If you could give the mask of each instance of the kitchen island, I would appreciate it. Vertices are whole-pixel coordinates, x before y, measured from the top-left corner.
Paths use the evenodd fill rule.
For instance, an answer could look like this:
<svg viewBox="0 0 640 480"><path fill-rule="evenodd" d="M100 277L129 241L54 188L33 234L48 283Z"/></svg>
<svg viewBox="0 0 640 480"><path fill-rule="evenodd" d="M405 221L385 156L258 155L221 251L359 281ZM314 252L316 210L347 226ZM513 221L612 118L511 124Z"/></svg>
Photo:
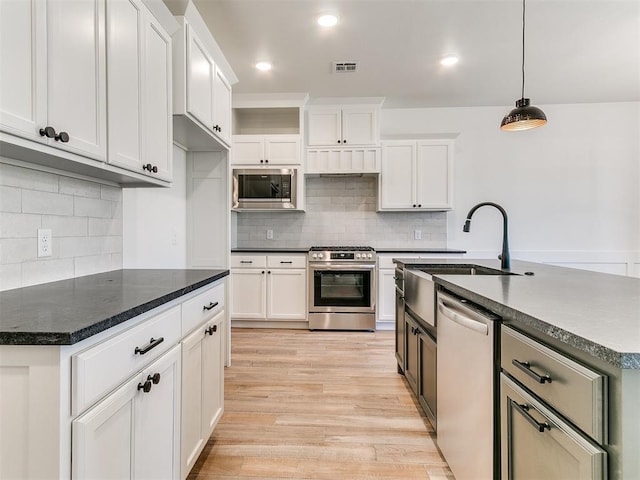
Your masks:
<svg viewBox="0 0 640 480"><path fill-rule="evenodd" d="M600 375L604 380L593 411L601 410L603 427L601 432L595 428L588 442L601 445L607 455L605 471L609 479L640 478L640 417L637 407L637 400L640 396L640 279L518 261L513 261L510 270L503 275L449 275L442 273L433 274L433 278L438 290L450 292L499 316L502 342L518 337L574 366L574 370L587 369ZM430 268L450 265L478 265L500 270L499 262L488 260L431 260L404 258L395 258L397 266L411 269ZM505 410L504 401L498 406L500 392L496 392L496 431L501 431L500 440L503 447L511 441L505 420L500 426L499 409ZM500 340L497 340L494 358L501 378L512 374L504 359L500 359ZM505 471L512 467L506 463L512 457L502 452L503 478L507 478ZM569 381L565 378L557 378L554 389ZM583 399L571 397L569 403L576 405ZM572 418L571 405L564 416ZM530 369L542 374L532 362ZM495 452L499 464L501 452ZM538 383L545 383L544 375ZM516 347L515 352L523 351Z"/></svg>
<svg viewBox="0 0 640 480"><path fill-rule="evenodd" d="M0 292L0 421L2 428L0 446L0 478L130 478L185 478L201 451L223 412L223 372L228 321L225 308L225 279L229 270L117 270L104 273Z"/></svg>

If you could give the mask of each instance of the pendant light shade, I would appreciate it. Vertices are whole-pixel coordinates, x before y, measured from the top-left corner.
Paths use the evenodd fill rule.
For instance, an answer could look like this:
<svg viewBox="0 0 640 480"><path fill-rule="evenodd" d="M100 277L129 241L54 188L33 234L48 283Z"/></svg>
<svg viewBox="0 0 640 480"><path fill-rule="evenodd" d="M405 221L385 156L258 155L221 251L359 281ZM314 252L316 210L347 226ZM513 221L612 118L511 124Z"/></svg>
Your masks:
<svg viewBox="0 0 640 480"><path fill-rule="evenodd" d="M516 101L516 107L512 110L503 118L500 128L505 131L516 131L532 129L546 124L547 120L546 116L542 110L534 106L530 105L530 99L524 97L525 75L525 0L523 0L522 15L522 97Z"/></svg>

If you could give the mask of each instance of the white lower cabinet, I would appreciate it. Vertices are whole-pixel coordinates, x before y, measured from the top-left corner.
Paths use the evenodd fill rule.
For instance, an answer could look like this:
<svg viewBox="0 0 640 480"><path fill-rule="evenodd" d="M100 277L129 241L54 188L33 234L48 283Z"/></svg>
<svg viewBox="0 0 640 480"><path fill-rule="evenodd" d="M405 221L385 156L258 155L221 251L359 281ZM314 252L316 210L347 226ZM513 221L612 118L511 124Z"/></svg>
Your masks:
<svg viewBox="0 0 640 480"><path fill-rule="evenodd" d="M182 395L181 454L181 478L186 478L197 459L222 414L223 408L224 387L223 364L223 332L225 315L224 311L220 311L209 321L197 328L187 337L182 342Z"/></svg>
<svg viewBox="0 0 640 480"><path fill-rule="evenodd" d="M11 438L11 442L2 442L0 450L0 479L182 479L186 477L223 412L224 349L222 341L227 331L225 280L219 280L164 305L72 345L0 345L0 423L2 427L2 439Z"/></svg>
<svg viewBox="0 0 640 480"><path fill-rule="evenodd" d="M303 321L307 319L306 255L232 255L231 318L240 320L279 321Z"/></svg>
<svg viewBox="0 0 640 480"><path fill-rule="evenodd" d="M180 346L175 346L157 360L72 422L72 479L101 478L154 478L177 479L179 474L177 458L180 404Z"/></svg>

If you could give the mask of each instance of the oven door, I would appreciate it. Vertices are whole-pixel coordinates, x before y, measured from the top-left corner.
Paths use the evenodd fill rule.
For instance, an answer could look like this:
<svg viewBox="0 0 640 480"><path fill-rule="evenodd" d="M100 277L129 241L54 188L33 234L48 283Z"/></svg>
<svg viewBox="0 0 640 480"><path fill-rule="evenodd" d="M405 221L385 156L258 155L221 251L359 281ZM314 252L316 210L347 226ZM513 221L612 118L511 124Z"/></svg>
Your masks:
<svg viewBox="0 0 640 480"><path fill-rule="evenodd" d="M333 312L358 312L375 313L375 265L353 265L323 264L321 265L310 265L309 272L309 309L310 313Z"/></svg>

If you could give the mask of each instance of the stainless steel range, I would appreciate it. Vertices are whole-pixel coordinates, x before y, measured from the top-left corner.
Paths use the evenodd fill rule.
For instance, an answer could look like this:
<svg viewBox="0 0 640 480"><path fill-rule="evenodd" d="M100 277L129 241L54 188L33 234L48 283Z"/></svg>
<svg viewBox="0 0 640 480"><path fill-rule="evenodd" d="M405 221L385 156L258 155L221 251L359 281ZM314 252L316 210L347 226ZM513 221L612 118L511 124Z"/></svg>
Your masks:
<svg viewBox="0 0 640 480"><path fill-rule="evenodd" d="M309 330L375 330L376 288L375 272L377 257L373 248L352 246L334 247L312 247L308 255L309 277Z"/></svg>

